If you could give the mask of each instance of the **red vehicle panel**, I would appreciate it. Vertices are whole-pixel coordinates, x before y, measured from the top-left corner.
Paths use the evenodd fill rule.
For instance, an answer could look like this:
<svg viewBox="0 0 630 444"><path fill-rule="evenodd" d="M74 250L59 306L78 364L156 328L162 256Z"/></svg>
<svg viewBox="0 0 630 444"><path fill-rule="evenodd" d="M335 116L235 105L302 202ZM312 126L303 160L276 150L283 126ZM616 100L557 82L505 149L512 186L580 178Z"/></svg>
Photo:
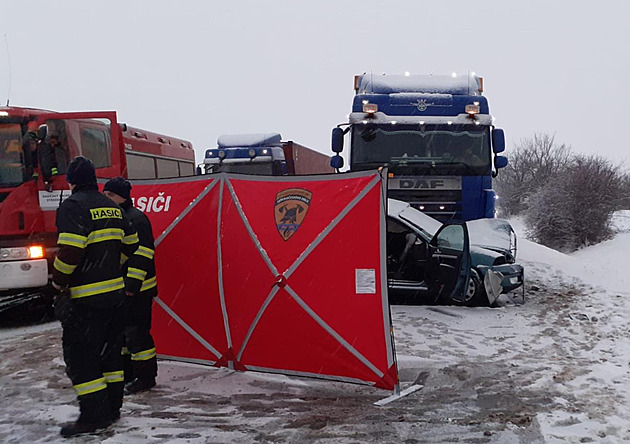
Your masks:
<svg viewBox="0 0 630 444"><path fill-rule="evenodd" d="M194 175L195 163L193 146L188 141L119 124L115 111L61 113L38 109L14 107L0 107L0 291L40 287L47 283L50 266L55 254L56 237L55 214L60 202L69 195L69 188L64 176L69 161L80 154L89 158L95 163L97 177L103 179L120 176L132 179L168 178Z"/></svg>

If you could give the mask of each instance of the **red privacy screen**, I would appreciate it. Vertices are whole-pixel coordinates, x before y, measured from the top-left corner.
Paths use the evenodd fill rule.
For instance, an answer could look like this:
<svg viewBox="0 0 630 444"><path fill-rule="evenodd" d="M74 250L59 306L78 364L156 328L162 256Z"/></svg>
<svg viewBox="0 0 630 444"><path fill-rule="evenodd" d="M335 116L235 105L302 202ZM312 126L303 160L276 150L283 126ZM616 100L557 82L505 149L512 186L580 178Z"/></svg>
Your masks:
<svg viewBox="0 0 630 444"><path fill-rule="evenodd" d="M153 333L159 355L164 358L233 368L331 379L367 384L392 390L399 381L394 359L387 291L385 253L385 180L377 171L334 175L271 177L222 174L168 181L134 181L132 194L136 205L151 218L156 241L156 262L159 294L154 305Z"/></svg>

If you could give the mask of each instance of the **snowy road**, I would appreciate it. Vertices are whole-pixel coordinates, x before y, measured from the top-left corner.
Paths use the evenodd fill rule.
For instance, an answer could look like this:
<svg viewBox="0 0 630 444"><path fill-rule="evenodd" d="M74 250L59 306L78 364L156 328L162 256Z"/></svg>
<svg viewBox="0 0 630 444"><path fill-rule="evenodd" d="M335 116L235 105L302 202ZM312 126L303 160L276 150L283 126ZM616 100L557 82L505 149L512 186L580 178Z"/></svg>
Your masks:
<svg viewBox="0 0 630 444"><path fill-rule="evenodd" d="M614 443L630 441L630 305L625 283L624 257L630 247L630 233L625 232L612 241L571 256L567 256L524 241L519 253L527 272L526 303L518 306L516 294L504 300L501 309L474 308L393 306L392 314L402 389L416 382L424 388L383 408L372 404L390 393L363 386L255 373L244 373L161 361L157 389L125 399L122 419L107 432L74 441L114 443L474 443ZM70 383L64 373L60 343L61 330L57 323L0 331L0 442L19 443L61 442L58 423L74 419L78 412ZM587 277L594 285L586 285L575 276Z"/></svg>

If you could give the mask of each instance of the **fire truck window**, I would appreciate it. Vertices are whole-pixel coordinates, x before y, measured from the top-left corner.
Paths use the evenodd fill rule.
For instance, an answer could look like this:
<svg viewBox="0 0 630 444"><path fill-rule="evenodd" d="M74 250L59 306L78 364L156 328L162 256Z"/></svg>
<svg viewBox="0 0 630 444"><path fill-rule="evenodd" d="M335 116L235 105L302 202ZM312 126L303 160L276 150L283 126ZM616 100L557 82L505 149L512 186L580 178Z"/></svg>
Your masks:
<svg viewBox="0 0 630 444"><path fill-rule="evenodd" d="M190 176L194 175L194 166L192 163L180 162L179 163L179 170L180 176Z"/></svg>
<svg viewBox="0 0 630 444"><path fill-rule="evenodd" d="M156 159L157 165L157 174L158 178L171 178L179 176L179 170L177 161L162 159Z"/></svg>
<svg viewBox="0 0 630 444"><path fill-rule="evenodd" d="M111 166L111 150L108 137L106 132L102 130L94 128L81 128L81 148L82 154L92 160L96 168L101 168Z"/></svg>
<svg viewBox="0 0 630 444"><path fill-rule="evenodd" d="M0 126L0 187L5 186L21 184L24 180L25 163L22 149L20 126L12 124L4 124Z"/></svg>
<svg viewBox="0 0 630 444"><path fill-rule="evenodd" d="M127 153L127 159L128 179L156 179L156 171L154 158Z"/></svg>

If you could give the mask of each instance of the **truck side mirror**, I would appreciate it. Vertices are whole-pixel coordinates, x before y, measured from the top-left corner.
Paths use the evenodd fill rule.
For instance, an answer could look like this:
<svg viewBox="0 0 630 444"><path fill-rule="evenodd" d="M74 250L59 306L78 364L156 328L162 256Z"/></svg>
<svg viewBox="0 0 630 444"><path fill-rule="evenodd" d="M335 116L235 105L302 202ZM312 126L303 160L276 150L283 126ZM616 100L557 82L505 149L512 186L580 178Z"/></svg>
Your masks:
<svg viewBox="0 0 630 444"><path fill-rule="evenodd" d="M508 161L507 157L503 156L495 156L494 163L496 169L498 169L506 167L508 165Z"/></svg>
<svg viewBox="0 0 630 444"><path fill-rule="evenodd" d="M331 141L332 151L336 153L339 153L343 151L344 137L344 133L343 129L337 127L333 128Z"/></svg>
<svg viewBox="0 0 630 444"><path fill-rule="evenodd" d="M331 157L330 164L332 168L337 169L341 169L344 165L344 160L341 156L337 154L337 155Z"/></svg>
<svg viewBox="0 0 630 444"><path fill-rule="evenodd" d="M505 135L503 129L495 128L492 131L492 144L494 153L502 153L505 149Z"/></svg>

